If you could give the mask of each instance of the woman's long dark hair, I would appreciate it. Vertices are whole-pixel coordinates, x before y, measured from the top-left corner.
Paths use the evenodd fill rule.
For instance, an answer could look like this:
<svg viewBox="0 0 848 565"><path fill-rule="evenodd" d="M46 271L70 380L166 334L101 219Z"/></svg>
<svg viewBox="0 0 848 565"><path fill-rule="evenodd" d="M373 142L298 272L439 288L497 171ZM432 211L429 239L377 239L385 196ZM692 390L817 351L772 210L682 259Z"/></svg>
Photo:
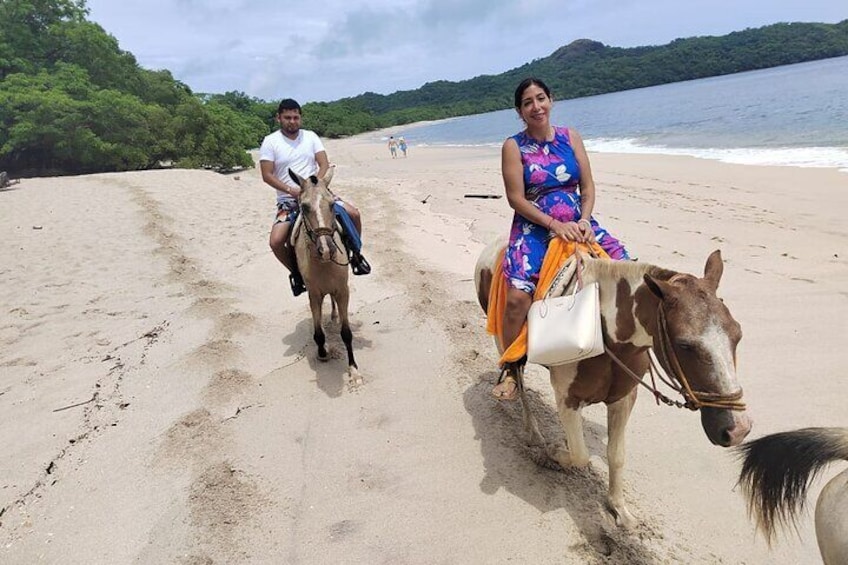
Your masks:
<svg viewBox="0 0 848 565"><path fill-rule="evenodd" d="M524 91L531 86L535 85L542 89L549 98L551 97L551 93L549 87L540 79L534 77L530 77L523 80L518 86L515 91L514 98L514 104L516 109L520 108Z"/></svg>

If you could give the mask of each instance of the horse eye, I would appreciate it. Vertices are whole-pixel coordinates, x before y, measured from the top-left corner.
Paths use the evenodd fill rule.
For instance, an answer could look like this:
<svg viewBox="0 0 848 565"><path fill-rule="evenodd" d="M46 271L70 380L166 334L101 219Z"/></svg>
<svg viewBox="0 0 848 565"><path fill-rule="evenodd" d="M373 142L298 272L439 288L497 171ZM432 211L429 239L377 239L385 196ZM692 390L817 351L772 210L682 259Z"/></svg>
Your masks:
<svg viewBox="0 0 848 565"><path fill-rule="evenodd" d="M694 350L694 346L691 343L678 341L677 343L676 341L676 346L681 350L689 352Z"/></svg>
<svg viewBox="0 0 848 565"><path fill-rule="evenodd" d="M311 205L306 203L302 203L301 206L301 210L305 213L310 213L311 209Z"/></svg>

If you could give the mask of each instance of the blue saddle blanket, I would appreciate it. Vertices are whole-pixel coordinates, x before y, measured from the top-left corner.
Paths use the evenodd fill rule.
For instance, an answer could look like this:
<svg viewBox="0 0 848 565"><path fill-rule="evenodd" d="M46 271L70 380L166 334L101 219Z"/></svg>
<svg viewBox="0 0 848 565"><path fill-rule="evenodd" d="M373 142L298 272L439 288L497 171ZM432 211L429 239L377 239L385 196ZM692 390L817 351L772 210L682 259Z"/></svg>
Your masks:
<svg viewBox="0 0 848 565"><path fill-rule="evenodd" d="M340 202L334 202L334 209L335 215L340 226L345 243L349 250L356 252L361 251L361 238L351 218L343 206Z"/></svg>

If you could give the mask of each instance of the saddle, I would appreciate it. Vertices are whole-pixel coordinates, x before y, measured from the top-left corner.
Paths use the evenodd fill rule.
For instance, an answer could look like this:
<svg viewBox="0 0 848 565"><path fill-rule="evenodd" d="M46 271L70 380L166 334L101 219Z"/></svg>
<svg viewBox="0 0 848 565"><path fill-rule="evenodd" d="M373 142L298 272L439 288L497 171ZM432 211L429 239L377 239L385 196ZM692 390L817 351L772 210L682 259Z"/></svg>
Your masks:
<svg viewBox="0 0 848 565"><path fill-rule="evenodd" d="M354 275L365 275L371 273L371 267L367 260L361 254L361 239L352 220L342 204L338 201L334 203L334 210L337 227L340 233L347 252L348 260Z"/></svg>

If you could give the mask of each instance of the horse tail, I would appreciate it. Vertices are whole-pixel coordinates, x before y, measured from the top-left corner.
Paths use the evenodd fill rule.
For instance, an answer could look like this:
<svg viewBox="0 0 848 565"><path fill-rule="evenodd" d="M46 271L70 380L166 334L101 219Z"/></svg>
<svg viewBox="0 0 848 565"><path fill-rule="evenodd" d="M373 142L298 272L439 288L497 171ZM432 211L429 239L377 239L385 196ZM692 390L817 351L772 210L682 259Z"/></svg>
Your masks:
<svg viewBox="0 0 848 565"><path fill-rule="evenodd" d="M775 539L778 527L792 526L797 529L796 516L805 506L807 490L814 479L830 462L837 460L848 460L848 428L816 428L812 427L768 435L746 443L736 448L737 454L743 461L739 481L746 495L749 515L753 518L769 544Z"/></svg>

